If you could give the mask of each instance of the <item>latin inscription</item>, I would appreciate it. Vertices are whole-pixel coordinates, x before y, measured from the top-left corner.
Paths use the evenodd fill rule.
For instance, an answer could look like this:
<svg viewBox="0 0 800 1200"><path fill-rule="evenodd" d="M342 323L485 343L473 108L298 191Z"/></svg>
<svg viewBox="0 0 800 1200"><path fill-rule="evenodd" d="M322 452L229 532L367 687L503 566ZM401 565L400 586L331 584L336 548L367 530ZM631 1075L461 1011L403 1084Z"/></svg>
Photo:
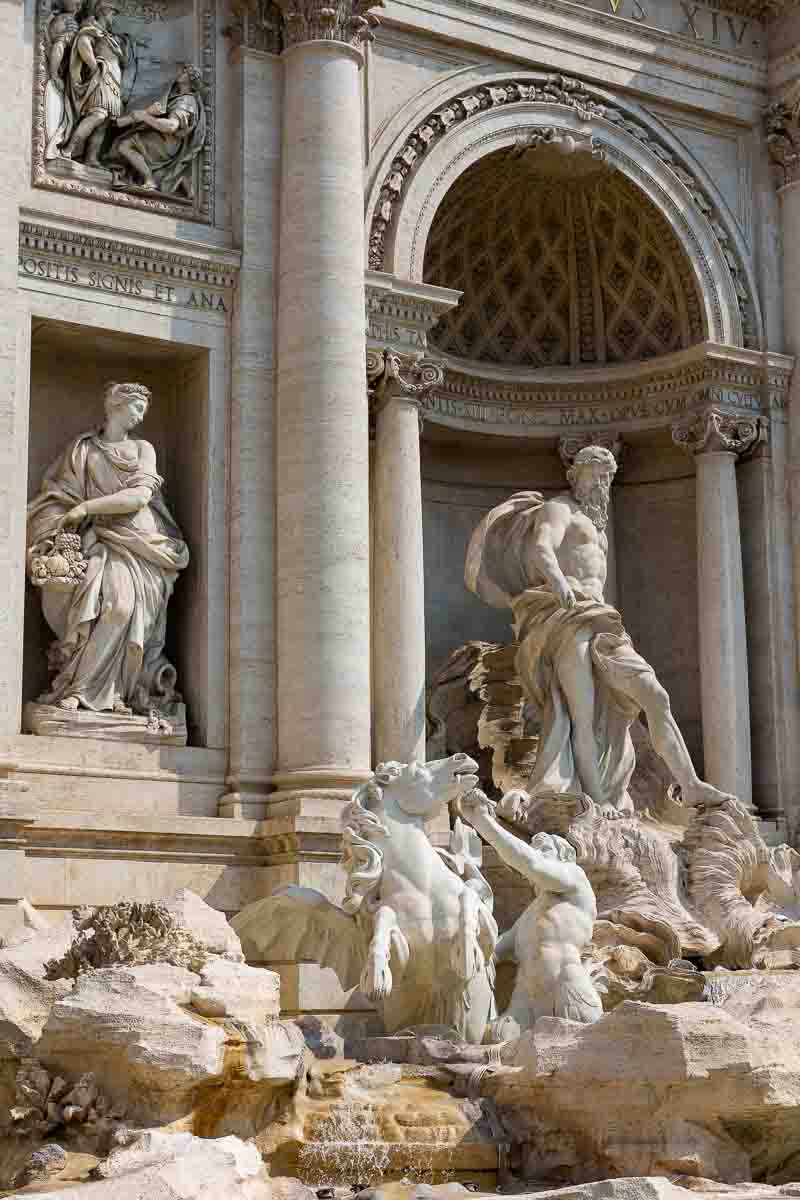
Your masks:
<svg viewBox="0 0 800 1200"><path fill-rule="evenodd" d="M370 317L367 329L367 337L383 344L396 344L408 346L417 349L426 349L426 341L422 333L415 328L386 321L376 320Z"/></svg>
<svg viewBox="0 0 800 1200"><path fill-rule="evenodd" d="M584 0L589 7L654 27L683 35L705 46L719 48L747 54L758 50L763 44L763 29L757 22L742 16L722 12L694 0Z"/></svg>
<svg viewBox="0 0 800 1200"><path fill-rule="evenodd" d="M102 268L71 264L30 255L19 255L19 273L24 277L40 280L68 284L103 293L142 299L198 310L227 313L228 309L225 297L217 291L197 286L171 285L148 278Z"/></svg>

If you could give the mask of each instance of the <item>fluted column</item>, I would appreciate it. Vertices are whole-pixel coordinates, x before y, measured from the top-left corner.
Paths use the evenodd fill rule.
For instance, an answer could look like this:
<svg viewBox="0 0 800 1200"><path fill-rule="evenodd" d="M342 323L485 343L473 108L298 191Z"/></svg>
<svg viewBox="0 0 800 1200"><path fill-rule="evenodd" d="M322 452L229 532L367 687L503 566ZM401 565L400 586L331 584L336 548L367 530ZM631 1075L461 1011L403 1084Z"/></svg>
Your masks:
<svg viewBox="0 0 800 1200"><path fill-rule="evenodd" d="M397 355L386 353L383 372L375 385L374 548L373 604L374 672L374 737L376 761L425 761L425 688L426 664L422 508L420 456L420 402L428 389L443 380L441 368L421 361L404 366Z"/></svg>
<svg viewBox="0 0 800 1200"><path fill-rule="evenodd" d="M597 445L609 450L619 465L622 459L623 443L616 432L601 432L590 434L566 435L560 438L558 446L559 455L565 468L571 467L576 454L582 449L591 445ZM619 608L619 597L614 508L614 491L613 482L609 493L608 516L605 531L607 542L606 560L607 566L604 594L607 603L615 608Z"/></svg>
<svg viewBox="0 0 800 1200"><path fill-rule="evenodd" d="M277 560L276 564L278 684L276 802L310 796L325 799L345 798L354 784L366 778L370 768L370 641L367 395L364 376L365 324L360 51L358 43L368 31L367 3L343 0L331 7L320 0L280 0L286 28L278 309L277 420Z"/></svg>
<svg viewBox="0 0 800 1200"><path fill-rule="evenodd" d="M710 408L676 425L672 431L675 443L693 455L696 467L696 510L701 697L705 779L719 789L737 795L746 805L751 802L752 785L748 666L736 468L737 456L754 446L762 431L757 420L739 418Z"/></svg>

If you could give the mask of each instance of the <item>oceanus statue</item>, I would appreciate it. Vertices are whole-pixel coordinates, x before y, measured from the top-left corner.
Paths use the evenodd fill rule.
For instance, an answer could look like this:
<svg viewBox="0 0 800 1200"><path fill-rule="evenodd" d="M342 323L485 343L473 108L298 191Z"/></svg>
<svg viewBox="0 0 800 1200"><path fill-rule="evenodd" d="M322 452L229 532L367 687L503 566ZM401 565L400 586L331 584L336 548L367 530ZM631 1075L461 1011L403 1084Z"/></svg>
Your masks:
<svg viewBox="0 0 800 1200"><path fill-rule="evenodd" d="M343 865L348 879L343 904L338 907L316 890L292 885L246 907L233 921L247 957L263 961L309 961L332 968L346 991L356 986L379 1007L388 1035L413 1026L450 1026L464 1042L481 1043L495 1014L493 959L498 933L492 913L493 893L480 871L480 840L457 821L448 850L438 850L431 842L424 826L473 789L477 783L477 763L464 753L422 764L389 762L379 765L370 780L358 788L343 814Z"/></svg>

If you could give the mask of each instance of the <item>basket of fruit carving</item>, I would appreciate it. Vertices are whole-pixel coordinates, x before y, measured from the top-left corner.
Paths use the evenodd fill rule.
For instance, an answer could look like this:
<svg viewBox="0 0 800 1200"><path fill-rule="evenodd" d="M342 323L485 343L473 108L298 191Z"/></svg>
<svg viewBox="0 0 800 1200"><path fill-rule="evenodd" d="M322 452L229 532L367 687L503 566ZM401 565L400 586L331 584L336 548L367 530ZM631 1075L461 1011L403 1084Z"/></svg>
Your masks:
<svg viewBox="0 0 800 1200"><path fill-rule="evenodd" d="M51 538L45 539L32 549L30 557L30 579L34 586L50 588L54 590L70 591L83 579L88 565L82 551L81 535L61 530Z"/></svg>

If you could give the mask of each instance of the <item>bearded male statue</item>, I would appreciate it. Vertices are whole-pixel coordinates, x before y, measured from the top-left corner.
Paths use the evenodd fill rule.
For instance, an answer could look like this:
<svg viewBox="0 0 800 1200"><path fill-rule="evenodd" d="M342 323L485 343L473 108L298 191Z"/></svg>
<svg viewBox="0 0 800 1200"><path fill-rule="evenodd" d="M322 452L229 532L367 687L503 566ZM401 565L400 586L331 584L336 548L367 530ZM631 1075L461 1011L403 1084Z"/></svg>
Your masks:
<svg viewBox="0 0 800 1200"><path fill-rule="evenodd" d="M699 779L670 707L669 698L650 665L636 652L617 611L604 601L608 546L606 532L610 487L617 466L613 454L601 446L581 448L567 473L571 491L546 501L539 492L520 492L490 511L473 534L467 554L465 581L468 588L494 607L511 608L518 645L516 668L525 692L541 712L543 726L537 760L528 788L532 797L555 793L586 794L608 813L633 811L628 786L636 762L629 726L643 710L653 747L674 777L686 805L717 805L730 798Z"/></svg>

